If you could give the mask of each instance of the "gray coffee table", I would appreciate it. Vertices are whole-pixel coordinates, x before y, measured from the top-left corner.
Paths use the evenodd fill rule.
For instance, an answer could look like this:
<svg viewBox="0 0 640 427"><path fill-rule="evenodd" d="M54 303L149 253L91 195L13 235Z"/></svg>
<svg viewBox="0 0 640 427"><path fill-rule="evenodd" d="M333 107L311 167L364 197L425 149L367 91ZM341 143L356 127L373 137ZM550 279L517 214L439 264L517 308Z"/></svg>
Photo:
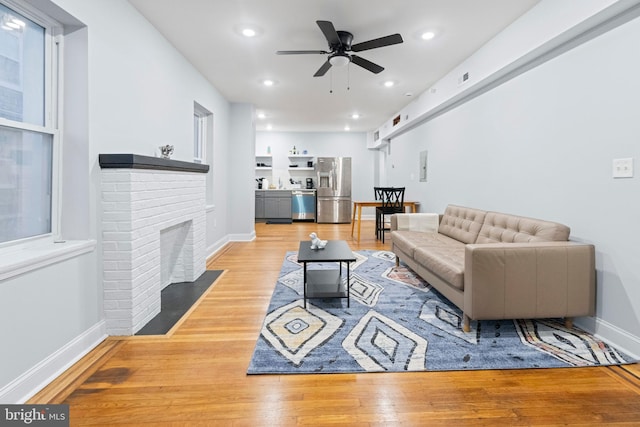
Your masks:
<svg viewBox="0 0 640 427"><path fill-rule="evenodd" d="M307 299L316 298L346 298L348 308L350 305L350 263L357 260L346 241L342 240L329 240L324 249L310 250L311 241L301 241L299 246L298 255L298 262L303 263L304 301L304 307L306 308ZM338 262L339 266L337 269L307 269L307 264L312 263L321 263L323 262ZM346 286L342 282L342 262L346 263Z"/></svg>

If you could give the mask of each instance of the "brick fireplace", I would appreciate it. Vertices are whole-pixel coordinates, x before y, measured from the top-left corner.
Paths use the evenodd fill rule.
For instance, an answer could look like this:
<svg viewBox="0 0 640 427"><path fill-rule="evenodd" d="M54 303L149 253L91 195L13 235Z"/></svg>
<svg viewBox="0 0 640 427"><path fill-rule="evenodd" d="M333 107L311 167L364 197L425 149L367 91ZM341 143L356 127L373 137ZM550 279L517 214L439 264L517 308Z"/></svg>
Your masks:
<svg viewBox="0 0 640 427"><path fill-rule="evenodd" d="M208 166L199 164L130 154L100 154L102 186L102 237L104 310L108 335L133 335L161 311L160 292L171 283L195 281L206 269L205 239L206 231L205 204L205 179Z"/></svg>

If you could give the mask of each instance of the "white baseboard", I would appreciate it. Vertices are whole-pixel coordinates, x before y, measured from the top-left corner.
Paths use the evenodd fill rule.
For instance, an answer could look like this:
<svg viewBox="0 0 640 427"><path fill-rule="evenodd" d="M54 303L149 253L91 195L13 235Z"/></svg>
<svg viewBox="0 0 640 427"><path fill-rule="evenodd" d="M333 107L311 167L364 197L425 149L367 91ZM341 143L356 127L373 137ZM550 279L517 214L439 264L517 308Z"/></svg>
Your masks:
<svg viewBox="0 0 640 427"><path fill-rule="evenodd" d="M640 360L640 338L612 324L601 319L590 317L576 319L575 325L591 333L597 338L602 340L634 358Z"/></svg>
<svg viewBox="0 0 640 427"><path fill-rule="evenodd" d="M220 239L216 242L206 248L207 255L206 258L207 260L213 256L224 247L227 243L232 242L249 242L255 240L256 237L255 230L253 232L244 234L231 234L224 237Z"/></svg>
<svg viewBox="0 0 640 427"><path fill-rule="evenodd" d="M225 236L206 248L206 252L207 254L206 258L207 260L214 255L220 250L230 241L228 236Z"/></svg>
<svg viewBox="0 0 640 427"><path fill-rule="evenodd" d="M0 390L0 402L7 404L23 404L33 396L98 345L107 337L105 324L104 320L99 322L58 350L37 364Z"/></svg>
<svg viewBox="0 0 640 427"><path fill-rule="evenodd" d="M233 234L229 235L229 240L231 241L244 242L249 242L255 240L256 237L255 230L251 233Z"/></svg>

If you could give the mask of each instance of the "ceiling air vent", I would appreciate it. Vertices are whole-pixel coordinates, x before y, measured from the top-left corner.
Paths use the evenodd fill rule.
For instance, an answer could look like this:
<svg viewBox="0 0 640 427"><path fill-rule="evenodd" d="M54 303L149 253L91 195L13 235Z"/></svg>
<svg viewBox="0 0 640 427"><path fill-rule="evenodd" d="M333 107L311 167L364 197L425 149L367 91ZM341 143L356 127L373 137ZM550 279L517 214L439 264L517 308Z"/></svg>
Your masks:
<svg viewBox="0 0 640 427"><path fill-rule="evenodd" d="M460 86L466 83L470 78L470 73L468 72L463 73L458 79L458 85Z"/></svg>
<svg viewBox="0 0 640 427"><path fill-rule="evenodd" d="M400 120L401 120L401 116L399 115L397 116L393 119L393 126L397 126L395 125L399 124Z"/></svg>

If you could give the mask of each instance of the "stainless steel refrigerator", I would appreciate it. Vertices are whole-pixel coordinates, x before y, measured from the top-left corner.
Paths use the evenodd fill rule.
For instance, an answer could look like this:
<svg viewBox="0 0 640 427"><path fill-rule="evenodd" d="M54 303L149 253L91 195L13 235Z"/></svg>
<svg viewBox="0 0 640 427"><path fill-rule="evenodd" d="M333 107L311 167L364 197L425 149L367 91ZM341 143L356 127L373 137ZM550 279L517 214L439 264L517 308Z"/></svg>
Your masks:
<svg viewBox="0 0 640 427"><path fill-rule="evenodd" d="M316 217L318 223L349 223L351 220L351 211L352 207L351 198L351 157L318 157L316 163L317 187L317 210Z"/></svg>

